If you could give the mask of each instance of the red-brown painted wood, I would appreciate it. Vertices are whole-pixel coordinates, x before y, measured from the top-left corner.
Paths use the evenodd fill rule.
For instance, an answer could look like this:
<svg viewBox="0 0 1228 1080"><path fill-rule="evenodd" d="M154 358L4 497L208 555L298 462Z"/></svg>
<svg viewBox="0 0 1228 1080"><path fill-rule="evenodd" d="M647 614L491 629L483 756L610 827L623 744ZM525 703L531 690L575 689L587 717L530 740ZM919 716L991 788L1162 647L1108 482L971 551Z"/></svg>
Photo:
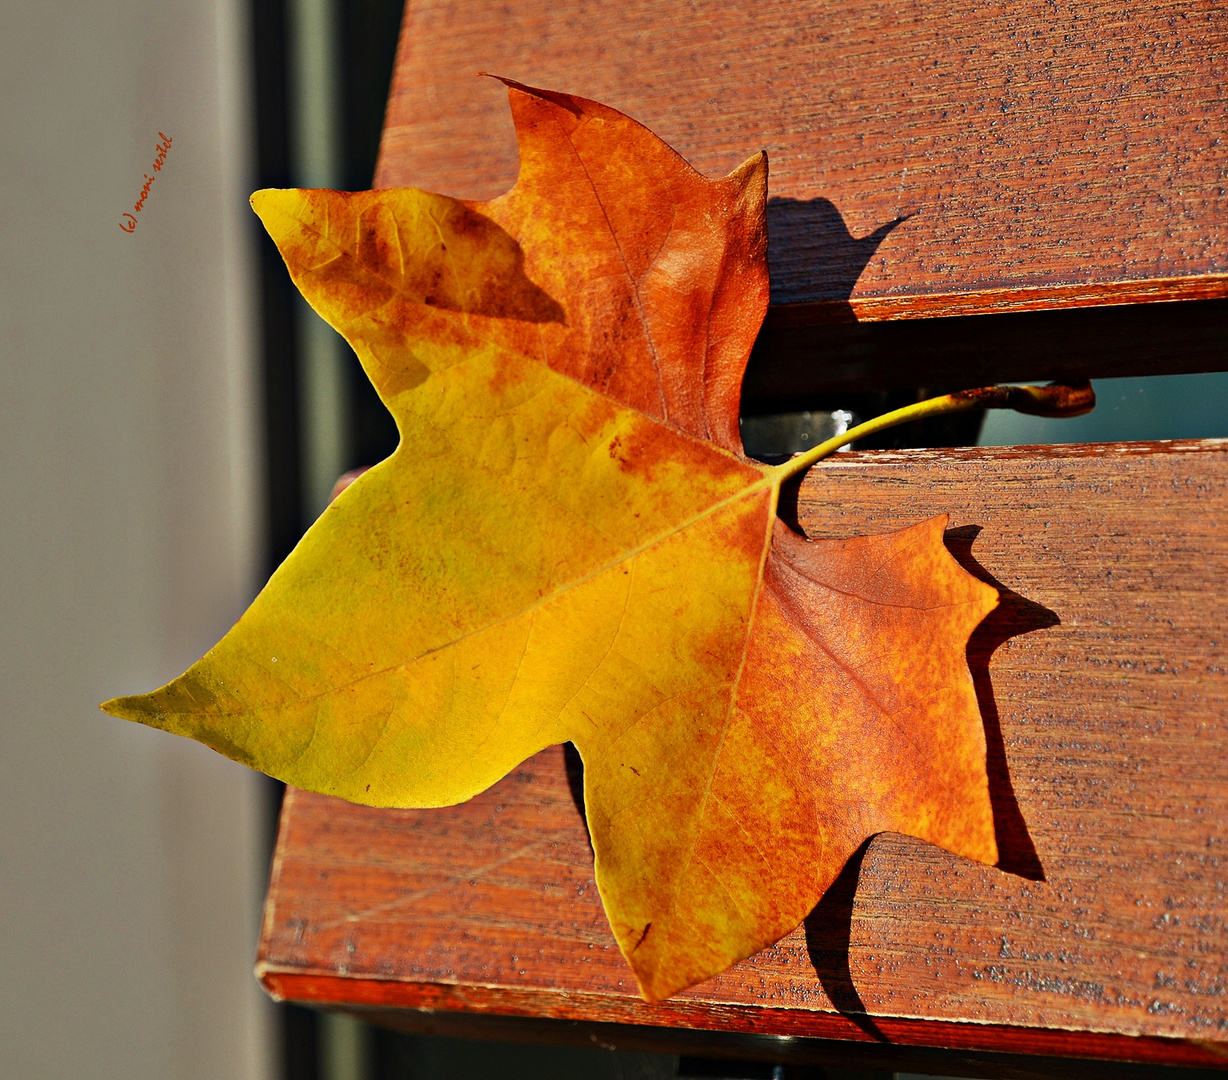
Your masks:
<svg viewBox="0 0 1228 1080"><path fill-rule="evenodd" d="M880 1036L904 1044L1228 1066L1228 662L1223 601L1228 585L1228 441L846 454L811 471L797 496L797 517L812 536L885 531L944 511L952 515L947 545L966 566L999 584L1004 602L975 635L968 652L986 724L1002 869L985 868L903 836L880 835L804 926L775 946L665 1003L645 1005L608 931L594 886L590 848L561 749L546 750L482 796L456 808L385 812L291 791L284 810L260 953L259 975L275 995L348 1007L392 1006L856 1040Z"/></svg>
<svg viewBox="0 0 1228 1080"><path fill-rule="evenodd" d="M1228 294L1228 104L1228 11L1217 0L955 1L950 3L774 0L631 0L615 5L563 0L547 5L520 0L409 0L377 177L378 186L416 185L467 197L495 196L515 181L517 157L502 85L472 76L481 69L602 100L640 119L708 175L722 173L762 147L770 152L772 204L769 209L774 303L795 309L786 319L813 321L852 315L860 321L1218 296Z"/></svg>
<svg viewBox="0 0 1228 1080"><path fill-rule="evenodd" d="M595 1022L677 1030L676 1038L654 1032L653 1046L667 1052L680 1046L703 1047L703 1033L710 1031L910 1047L1020 1055L1052 1055L1057 1051L1066 1057L1177 1066L1228 1067L1223 1049L1214 1043L1087 1032L1064 1032L1000 1025L968 1025L908 1018L876 1018L871 1024L829 1012L797 1012L750 1007L737 1008L701 1007L667 1002L649 1009L630 1002L573 992L545 1001L540 993L502 989L398 983L385 981L273 973L265 976L265 986L280 1000L339 1005L349 1012L386 1022L405 1009L561 1021Z"/></svg>

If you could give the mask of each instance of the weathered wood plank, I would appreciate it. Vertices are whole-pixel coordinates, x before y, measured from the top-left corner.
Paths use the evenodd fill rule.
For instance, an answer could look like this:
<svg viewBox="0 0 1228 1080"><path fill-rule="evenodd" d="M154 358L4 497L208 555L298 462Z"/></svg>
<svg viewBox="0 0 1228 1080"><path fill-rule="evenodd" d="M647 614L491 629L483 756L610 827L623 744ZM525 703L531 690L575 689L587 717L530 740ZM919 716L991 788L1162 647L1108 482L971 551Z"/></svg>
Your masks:
<svg viewBox="0 0 1228 1080"><path fill-rule="evenodd" d="M1000 584L1004 602L976 634L968 650L989 738L1002 869L982 867L905 837L880 835L799 930L774 947L664 1004L643 1004L605 923L592 878L591 854L562 749L546 750L485 794L455 809L381 812L299 792L287 798L268 903L258 970L271 992L296 999L366 1006L401 1006L651 1025L1157 1061L1228 1065L1228 653L1224 641L1228 564L1228 440L1204 442L846 454L812 471L797 495L797 518L813 536L883 531L942 512L952 515L947 544L966 566Z"/></svg>
<svg viewBox="0 0 1228 1080"><path fill-rule="evenodd" d="M793 307L797 318L819 323L851 311L858 321L1217 296L1228 293L1228 160L1222 143L1228 106L1228 11L1214 0L1096 0L1074 5L1043 0L881 4L844 0L821 4L779 0L734 5L721 0L629 0L625 3L409 0L376 182L381 186L412 184L468 197L492 197L514 182L518 160L501 85L471 75L482 69L600 99L638 117L707 174L723 173L763 146L771 159L770 229L774 303Z"/></svg>

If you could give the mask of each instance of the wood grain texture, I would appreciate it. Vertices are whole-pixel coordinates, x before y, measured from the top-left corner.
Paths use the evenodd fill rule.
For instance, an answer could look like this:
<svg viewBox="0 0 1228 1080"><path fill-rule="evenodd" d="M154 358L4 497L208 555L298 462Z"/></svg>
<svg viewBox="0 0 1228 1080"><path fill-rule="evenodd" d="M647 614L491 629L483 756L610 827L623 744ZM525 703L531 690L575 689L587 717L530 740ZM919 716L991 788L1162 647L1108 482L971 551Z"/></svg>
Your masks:
<svg viewBox="0 0 1228 1080"><path fill-rule="evenodd" d="M1214 0L957 2L937 6L917 0L886 6L864 0L726 2L722 0L629 0L625 3L409 0L377 174L378 186L415 185L474 199L495 196L515 181L518 160L502 86L471 75L481 69L602 100L641 120L708 175L722 174L762 147L771 158L770 255L774 304L799 307L797 318L823 320L823 305L847 301L859 321L1226 295L1228 281L1228 156L1224 145L1228 76L1228 10Z"/></svg>
<svg viewBox="0 0 1228 1080"><path fill-rule="evenodd" d="M620 1023L1228 1066L1228 669L1223 598L1228 587L1228 440L1204 442L846 454L810 472L796 499L797 520L815 537L881 532L949 511L948 547L967 567L1003 589L1003 603L974 636L968 651L986 725L1002 869L987 868L902 836L881 834L863 852L803 926L772 948L663 1004L644 1005L609 933L593 883L591 853L563 750L547 750L469 804L436 811L378 811L294 791L286 800L258 965L265 986L281 997L346 1005L461 1010Z"/></svg>

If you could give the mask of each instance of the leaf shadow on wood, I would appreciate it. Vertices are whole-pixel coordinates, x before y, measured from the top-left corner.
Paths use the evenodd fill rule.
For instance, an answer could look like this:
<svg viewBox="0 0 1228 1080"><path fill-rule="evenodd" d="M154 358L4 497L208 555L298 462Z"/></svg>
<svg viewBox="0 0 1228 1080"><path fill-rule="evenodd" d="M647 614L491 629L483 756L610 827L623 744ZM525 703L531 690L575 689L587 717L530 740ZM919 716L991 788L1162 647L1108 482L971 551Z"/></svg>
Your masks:
<svg viewBox="0 0 1228 1080"><path fill-rule="evenodd" d="M767 256L770 284L770 303L777 314L810 310L800 326L792 326L786 333L803 340L832 338L835 328L830 324L857 324L856 314L848 301L861 274L889 234L912 215L899 216L862 237L853 236L838 208L826 197L803 200L775 196L768 201L766 212L769 238ZM779 337L779 326L776 335L762 331L749 359L742 386L742 410L757 414L809 408L791 394L781 397L778 392L764 395L763 387L791 383L797 345L782 352L771 344ZM852 408L868 416L876 412L873 401L860 402L861 395L846 395L831 408ZM822 305L821 315L805 306L814 304ZM769 309L765 329L773 323L773 309Z"/></svg>
<svg viewBox="0 0 1228 1080"><path fill-rule="evenodd" d="M997 580L977 562L971 550L981 526L972 525L947 529L943 540L953 556L969 573L998 590L1000 598L999 606L983 620L968 641L967 656L985 728L990 794L999 853L998 869L1032 880L1045 881L1044 871L1020 810L1010 777L999 715L989 671L989 662L996 649L1012 637L1061 624L1060 619L1053 611L1018 594Z"/></svg>
<svg viewBox="0 0 1228 1080"><path fill-rule="evenodd" d="M849 956L853 910L860 869L873 837L867 838L847 862L841 872L803 922L807 951L812 965L823 989L838 1012L877 1042L889 1041L869 1016L853 982Z"/></svg>
<svg viewBox="0 0 1228 1080"><path fill-rule="evenodd" d="M767 214L769 239L768 256L772 304L782 304L848 300L856 282L884 239L911 214L898 217L860 238L853 236L836 206L826 198L803 200L775 196L768 201Z"/></svg>
<svg viewBox="0 0 1228 1080"><path fill-rule="evenodd" d="M984 619L968 641L967 656L985 729L990 796L999 851L998 869L1032 880L1045 880L1044 871L1022 815L1011 783L999 716L989 672L989 659L998 647L1016 635L1061 624L1052 610L1025 598L1000 583L979 564L970 551L982 527L974 525L948 529L943 536L947 548L965 570L1000 591L1000 605ZM803 923L809 957L822 986L836 1010L876 1040L887 1041L868 1014L852 980L849 954L854 903L859 873L872 838L863 843Z"/></svg>
<svg viewBox="0 0 1228 1080"><path fill-rule="evenodd" d="M801 487L808 474L803 473L785 480L781 485L778 496L777 511L778 518L794 532L801 537L810 538L801 522L799 501Z"/></svg>
<svg viewBox="0 0 1228 1080"><path fill-rule="evenodd" d="M570 794L574 804L585 827L585 833L591 850L592 846L591 835L588 830L587 819L584 797L584 780L583 761L574 743L568 742L563 745L564 762L566 777Z"/></svg>

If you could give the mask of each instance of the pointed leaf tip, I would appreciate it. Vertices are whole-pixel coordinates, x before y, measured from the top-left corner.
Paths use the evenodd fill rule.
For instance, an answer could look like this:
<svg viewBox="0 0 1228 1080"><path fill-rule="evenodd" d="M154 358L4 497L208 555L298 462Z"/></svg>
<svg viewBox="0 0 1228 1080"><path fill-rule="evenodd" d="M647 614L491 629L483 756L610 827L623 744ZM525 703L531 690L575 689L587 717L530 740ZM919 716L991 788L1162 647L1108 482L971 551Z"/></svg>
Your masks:
<svg viewBox="0 0 1228 1080"><path fill-rule="evenodd" d="M133 695L113 698L99 705L100 710L114 717L155 727L162 727L156 720L156 711L150 707L150 695Z"/></svg>

